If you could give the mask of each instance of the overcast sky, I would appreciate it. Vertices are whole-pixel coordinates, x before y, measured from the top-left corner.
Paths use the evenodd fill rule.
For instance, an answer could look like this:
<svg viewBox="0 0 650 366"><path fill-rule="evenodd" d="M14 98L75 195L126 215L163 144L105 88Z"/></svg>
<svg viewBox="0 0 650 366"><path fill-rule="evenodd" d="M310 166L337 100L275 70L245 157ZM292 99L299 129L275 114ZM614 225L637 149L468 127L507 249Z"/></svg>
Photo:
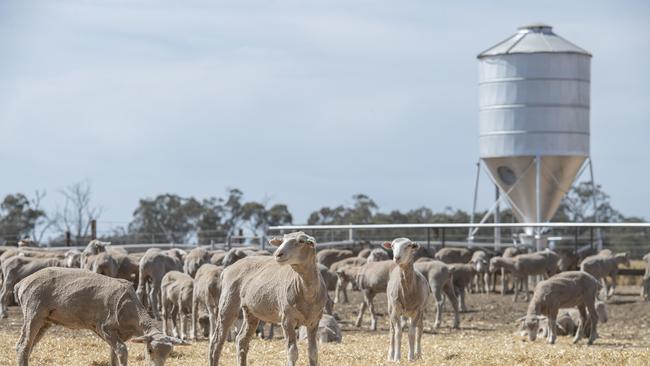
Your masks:
<svg viewBox="0 0 650 366"><path fill-rule="evenodd" d="M300 224L314 208L348 202L352 194L363 192L374 198L383 210L416 208L423 205L442 210L446 206L470 210L478 150L477 54L514 33L519 25L539 21L553 25L556 32L592 53L591 145L597 182L611 195L614 206L627 214L650 218L650 1L548 1L534 2L456 1L440 4L429 1L137 1L0 1L0 165L2 169L0 195L46 189L48 209L53 209L65 185L86 179L92 182L95 200L105 208L101 221L128 222L139 198L170 192L196 197L223 196L227 186L243 189L247 199L287 203ZM480 205L486 209L494 193L483 174Z"/></svg>

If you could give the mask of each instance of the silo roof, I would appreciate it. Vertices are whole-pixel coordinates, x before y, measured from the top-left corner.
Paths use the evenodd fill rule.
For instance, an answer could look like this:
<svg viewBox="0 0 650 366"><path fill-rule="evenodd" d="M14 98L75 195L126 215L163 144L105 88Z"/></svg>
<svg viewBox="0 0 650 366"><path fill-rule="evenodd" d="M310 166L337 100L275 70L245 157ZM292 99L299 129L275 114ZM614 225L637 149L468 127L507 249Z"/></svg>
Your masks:
<svg viewBox="0 0 650 366"><path fill-rule="evenodd" d="M535 53L568 53L583 54L591 57L590 53L554 33L551 26L540 23L535 23L520 27L517 33L508 38L478 55L478 58L493 56L510 54Z"/></svg>

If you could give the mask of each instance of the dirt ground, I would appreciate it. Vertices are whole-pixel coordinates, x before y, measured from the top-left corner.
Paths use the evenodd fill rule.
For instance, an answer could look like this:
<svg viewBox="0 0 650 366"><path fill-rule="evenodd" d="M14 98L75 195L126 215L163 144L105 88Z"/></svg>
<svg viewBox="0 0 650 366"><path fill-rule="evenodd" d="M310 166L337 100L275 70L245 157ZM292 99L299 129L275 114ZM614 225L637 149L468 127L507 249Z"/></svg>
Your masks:
<svg viewBox="0 0 650 366"><path fill-rule="evenodd" d="M577 345L572 345L570 337L559 337L557 345L547 345L541 340L531 343L514 335L516 319L524 315L527 304L523 301L513 304L511 294L505 297L498 294L469 294L466 301L470 311L461 315L461 330L451 330L451 314L447 309L443 317L443 327L434 333L430 331L434 314L433 303L429 307L423 340L423 358L413 363L406 362L407 338L405 333L402 342L402 364L420 365L650 365L650 303L641 302L638 295L639 287L628 286L619 288L616 295L608 301L609 323L599 325L600 338L590 347L584 339ZM335 307L335 313L340 317L344 334L342 344L322 344L319 350L320 365L387 365L388 332L385 295L380 295L375 299L380 316L378 332L368 332L369 316L364 317L364 325L360 330L352 325L361 298L359 293L351 292L351 304L340 304ZM30 360L30 365L109 365L108 347L90 331L74 331L54 326L35 349ZM22 322L20 310L12 306L9 319L0 320L0 365L15 365L15 345ZM278 331L274 340L256 340L252 342L249 357L249 365L284 365L286 361L284 343ZM177 347L168 361L167 365L206 365L208 342L201 339L190 346ZM143 345L129 344L129 363L144 366ZM229 342L224 348L222 365L235 365L235 345ZM299 342L300 354L299 365L307 365L306 342Z"/></svg>

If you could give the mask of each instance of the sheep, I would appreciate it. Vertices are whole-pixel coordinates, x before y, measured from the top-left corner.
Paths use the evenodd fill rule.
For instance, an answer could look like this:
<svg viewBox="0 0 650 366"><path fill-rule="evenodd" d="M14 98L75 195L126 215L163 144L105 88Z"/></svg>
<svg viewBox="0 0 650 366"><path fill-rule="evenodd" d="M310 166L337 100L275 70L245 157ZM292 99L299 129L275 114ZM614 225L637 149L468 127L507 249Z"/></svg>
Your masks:
<svg viewBox="0 0 650 366"><path fill-rule="evenodd" d="M556 321L556 334L563 336L575 336L577 330L580 322L580 314L578 310L574 309L560 309ZM595 305L598 321L600 323L607 323L608 319L606 303L596 300ZM545 319L540 322L540 336L544 337L548 337L549 328L548 319ZM586 337L590 337L591 322L590 318L587 318L584 328Z"/></svg>
<svg viewBox="0 0 650 366"><path fill-rule="evenodd" d="M201 247L198 247L193 249L189 252L185 258L183 268L183 272L194 278L197 270L205 263L209 263L211 258L210 254L206 249Z"/></svg>
<svg viewBox="0 0 650 366"><path fill-rule="evenodd" d="M579 326L572 343L576 343L582 338L587 320L586 308L589 314L590 322L590 331L588 343L591 346L597 337L597 326L598 318L596 314L595 303L597 295L602 286L596 278L584 271L568 271L557 274L549 279L541 281L537 284L532 298L528 306L527 315L523 318L525 330L528 334L529 341L534 341L538 334L540 326L540 320L547 318L549 326L547 341L550 345L556 342L556 322L559 309L576 306L580 314Z"/></svg>
<svg viewBox="0 0 650 366"><path fill-rule="evenodd" d="M222 261L221 266L222 264L225 268L226 267L233 264L241 259L245 258L249 255L247 252L242 249L235 248L231 248L226 254L223 258Z"/></svg>
<svg viewBox="0 0 650 366"><path fill-rule="evenodd" d="M71 268L80 268L81 251L80 251L76 249L72 249L67 251L64 256L66 265L66 267Z"/></svg>
<svg viewBox="0 0 650 366"><path fill-rule="evenodd" d="M194 341L197 337L197 321L200 307L203 307L207 313L209 318L209 322L210 336L214 333L216 326L218 304L221 288L220 278L223 268L210 264L205 264L197 270L194 280L194 287L192 303L192 331L191 336Z"/></svg>
<svg viewBox="0 0 650 366"><path fill-rule="evenodd" d="M146 344L145 358L150 366L163 366L174 345L186 344L181 340L163 335L156 327L153 320L148 316L143 306L137 298L130 282L118 279L111 279L85 270L69 268L45 268L21 280L15 287L16 299L20 306L24 317L21 334L16 346L17 362L19 366L27 366L29 357L33 348L42 338L48 328L55 324L74 329L90 329L111 347L111 366L127 366L128 351L124 342L129 341Z"/></svg>
<svg viewBox="0 0 650 366"><path fill-rule="evenodd" d="M316 242L314 238L302 232L294 232L280 237L275 237L270 240L270 244L277 247L273 257L263 256L251 256L225 268L222 274L222 291L220 297L216 331L210 341L209 353L211 366L217 366L226 335L241 309L243 313L243 325L237 337L237 356L239 365L245 365L250 340L260 320L270 323L280 323L286 339L288 366L294 366L298 358L296 327L302 325L306 326L308 332L309 366L316 366L318 362L318 346L316 340L319 322L328 297L326 289L316 265Z"/></svg>
<svg viewBox="0 0 650 366"><path fill-rule="evenodd" d="M351 266L358 266L363 265L367 262L366 258L356 257L350 257L333 263L330 267L330 271L335 273L337 276L337 281L335 290L335 294L334 303L339 303L339 295L342 291L343 295L343 303L348 303L347 286L349 282L354 282L354 277L348 277L339 273L340 269ZM356 273L353 275L356 276Z"/></svg>
<svg viewBox="0 0 650 366"><path fill-rule="evenodd" d="M367 259L368 262L376 262L390 259L390 257L386 251L382 249L376 248L378 249L373 249L370 253Z"/></svg>
<svg viewBox="0 0 650 366"><path fill-rule="evenodd" d="M421 339L423 327L424 310L427 302L429 291L427 279L419 272L414 269L414 253L420 246L406 238L398 238L390 242L386 242L382 245L387 249L392 249L394 254L393 259L396 265L390 274L386 290L388 299L388 311L390 318L390 342L388 354L388 361L400 362L402 324L401 326L401 316L407 315L410 319L410 324L408 336L409 349L408 358L410 362L421 356Z"/></svg>
<svg viewBox="0 0 650 366"><path fill-rule="evenodd" d="M449 269L452 275L453 280L452 281L456 295L458 300L459 306L462 312L468 312L467 307L465 301L465 295L466 289L471 283L473 279L477 273L475 266L471 264L464 264L457 263L449 265Z"/></svg>
<svg viewBox="0 0 650 366"><path fill-rule="evenodd" d="M373 249L367 248L363 248L357 255L357 257L367 259L370 254L372 250Z"/></svg>
<svg viewBox="0 0 650 366"><path fill-rule="evenodd" d="M646 301L650 301L650 253L644 255L642 259L645 263L645 270L642 282L641 296L642 300Z"/></svg>
<svg viewBox="0 0 650 366"><path fill-rule="evenodd" d="M327 314L323 314L319 322L317 335L318 339L321 343L331 343L329 342L342 343L342 332L340 327L338 323L335 318L331 315ZM301 326L299 330L299 339L306 340L308 336L307 328L305 326Z"/></svg>
<svg viewBox="0 0 650 366"><path fill-rule="evenodd" d="M2 289L0 291L0 318L8 318L7 309L12 299L15 284L26 277L44 268L58 266L62 267L65 266L65 261L61 259L55 258L46 259L42 258L34 258L18 256L14 256L3 262L1 266L3 275Z"/></svg>
<svg viewBox="0 0 650 366"><path fill-rule="evenodd" d="M538 252L529 254L521 254L513 258L501 257L494 257L490 259L489 268L490 273L494 273L499 269L505 269L512 272L514 278L522 283L524 288L526 302L529 298L528 287L528 276L541 274L549 277L557 272L557 255L554 256L548 253ZM515 281L513 302L516 302L519 294L519 288Z"/></svg>
<svg viewBox="0 0 650 366"><path fill-rule="evenodd" d="M512 258L520 254L525 254L526 250L522 247L509 247L504 250L502 257L505 258ZM500 272L501 276L501 295L505 296L508 290L508 282L506 276L509 272L506 268L502 267ZM490 272L493 274L492 285L492 291L496 291L496 278L497 272ZM513 279L513 288L516 284Z"/></svg>
<svg viewBox="0 0 650 366"><path fill-rule="evenodd" d="M183 340L187 339L187 324L186 320L192 316L193 287L194 283L192 277L184 273L177 271L169 271L163 277L161 283L162 315L162 326L164 335L170 335L169 326L170 319L173 325L172 330L175 337L179 337ZM193 328L190 333L193 337L197 328ZM180 332L178 331L177 320L180 322ZM190 326L195 327L195 325L192 321Z"/></svg>
<svg viewBox="0 0 650 366"><path fill-rule="evenodd" d="M119 252L109 251L94 255L88 256L86 260L87 269L97 273L103 274L110 277L124 279L132 282L137 285L139 273L139 264L133 255L125 255Z"/></svg>
<svg viewBox="0 0 650 366"><path fill-rule="evenodd" d="M386 292L388 282L391 271L395 268L396 263L391 260L376 262L369 262L359 268L355 281L358 287L364 295L364 299L360 306L360 309L355 324L356 327L361 327L363 316L367 307L369 309L371 317L371 323L370 330L375 331L377 327L377 320L373 300L377 294Z"/></svg>
<svg viewBox="0 0 650 366"><path fill-rule="evenodd" d="M140 260L139 267L137 294L139 299L146 305L149 305L156 320L160 320L160 315L158 307L160 295L160 287L163 276L168 272L173 270L182 271L182 267L183 263L175 252L167 252L154 249L149 249Z"/></svg>
<svg viewBox="0 0 650 366"><path fill-rule="evenodd" d="M442 314L444 302L443 293L447 296L450 301L454 311L454 317L453 328L458 329L460 324L458 302L454 290L453 281L453 277L448 265L442 262L436 260L432 260L421 261L420 259L414 263L414 268L428 279L428 282L436 303L436 319L434 323L435 330L440 327L442 320Z"/></svg>
<svg viewBox="0 0 650 366"><path fill-rule="evenodd" d="M469 263L475 267L476 275L471 284L471 288L474 293L474 288L476 293L489 293L489 281L490 277L489 270L489 260L488 256L485 252L481 250L476 250L472 255L472 257Z"/></svg>
<svg viewBox="0 0 650 366"><path fill-rule="evenodd" d="M590 274L602 281L604 290L607 298L609 298L614 294L617 283L616 279L618 271L618 265L623 264L629 267L629 253L623 252L612 255L600 254L587 257L582 262L580 266L581 270ZM612 284L609 288L606 279L607 275L612 278Z"/></svg>
<svg viewBox="0 0 650 366"><path fill-rule="evenodd" d="M578 255L572 251L562 250L557 252L559 256L558 268L560 272L579 269L579 264L580 260Z"/></svg>
<svg viewBox="0 0 650 366"><path fill-rule="evenodd" d="M347 290L346 290L348 283L353 283L353 289L359 289L356 281L359 274L362 269L362 266L348 265L350 266L344 266L336 270L336 274L338 279L336 288L335 293L334 303L340 303L339 293L342 291L343 293L343 303L348 303Z"/></svg>
<svg viewBox="0 0 650 366"><path fill-rule="evenodd" d="M318 264L318 269L328 291L335 291L337 286L338 278L335 272L330 271L327 267L321 264Z"/></svg>
<svg viewBox="0 0 650 366"><path fill-rule="evenodd" d="M324 265L329 268L334 263L347 258L354 257L354 253L352 251L348 250L329 249L325 249L318 252L316 256L317 262Z"/></svg>
<svg viewBox="0 0 650 366"><path fill-rule="evenodd" d="M472 259L472 254L469 250L462 248L442 248L435 254L434 258L448 264L459 263L467 263Z"/></svg>
<svg viewBox="0 0 650 366"><path fill-rule="evenodd" d="M121 248L116 248L110 247L111 243L109 242L103 242L95 239L90 241L84 250L82 251L80 261L80 268L86 268L86 261L90 256L99 254L99 253L107 251L112 251L116 253L120 253L125 255L128 254L125 249Z"/></svg>
<svg viewBox="0 0 650 366"><path fill-rule="evenodd" d="M220 266L223 264L223 260L225 257L227 253L222 251L217 251L213 253L210 259L210 263L214 265Z"/></svg>

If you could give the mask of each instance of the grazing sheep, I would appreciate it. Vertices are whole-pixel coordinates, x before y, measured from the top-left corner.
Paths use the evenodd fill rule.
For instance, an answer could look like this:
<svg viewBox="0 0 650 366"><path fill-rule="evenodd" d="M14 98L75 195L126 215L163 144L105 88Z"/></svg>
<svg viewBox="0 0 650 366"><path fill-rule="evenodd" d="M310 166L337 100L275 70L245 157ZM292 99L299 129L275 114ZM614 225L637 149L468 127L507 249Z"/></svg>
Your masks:
<svg viewBox="0 0 650 366"><path fill-rule="evenodd" d="M373 249L370 253L367 259L368 262L376 262L386 260L390 260L390 257L386 251L382 249L376 248L378 249Z"/></svg>
<svg viewBox="0 0 650 366"><path fill-rule="evenodd" d="M588 273L580 271L570 271L560 273L546 280L540 281L537 285L533 296L528 307L527 315L523 318L524 326L530 340L534 341L538 335L541 319L548 318L549 330L547 340L549 344L554 344L556 339L556 322L559 308L577 307L580 314L579 327L572 342L577 343L582 337L587 320L586 307L590 318L590 333L588 342L590 346L597 337L597 326L598 318L596 314L595 304L596 298L601 286L598 280Z"/></svg>
<svg viewBox="0 0 650 366"><path fill-rule="evenodd" d="M528 276L535 275L543 275L547 278L556 273L557 273L557 256L542 252L527 254L521 254L513 258L499 257L494 257L490 259L489 271L493 273L500 269L506 269L513 274L515 281L513 301L516 302L519 294L519 286L516 285L517 280L523 284L526 302L529 298L528 287Z"/></svg>
<svg viewBox="0 0 650 366"><path fill-rule="evenodd" d="M337 275L337 283L336 285L334 303L339 303L339 295L342 291L343 295L343 303L348 303L347 288L348 283L352 282L356 286L354 281L354 277L350 277L339 273L339 270L346 267L355 266L359 266L363 265L368 261L364 258L358 257L350 257L336 262L331 265L329 269ZM357 272L353 275L356 276Z"/></svg>
<svg viewBox="0 0 650 366"><path fill-rule="evenodd" d="M650 299L650 253L648 253L642 258L645 262L645 270L642 283L641 296L641 298L645 301L649 301Z"/></svg>
<svg viewBox="0 0 650 366"><path fill-rule="evenodd" d="M481 250L476 250L472 255L472 257L469 263L475 267L476 274L471 284L472 292L483 293L489 293L489 281L490 277L489 270L489 259L488 254Z"/></svg>
<svg viewBox="0 0 650 366"><path fill-rule="evenodd" d="M309 365L316 366L318 362L318 350L317 339L318 325L328 297L325 286L316 265L315 239L301 231L270 239L270 244L278 247L273 257L263 256L253 256L243 259L223 270L222 277L222 290L220 298L216 331L210 342L209 353L211 366L219 366L219 360L227 332L238 316L240 308L243 312L243 325L237 337L237 356L239 365L245 365L250 341L260 320L270 323L280 323L286 339L288 366L294 366L298 358L296 328L302 325L307 326Z"/></svg>
<svg viewBox="0 0 650 366"><path fill-rule="evenodd" d="M327 314L323 314L319 322L317 336L318 340L322 343L331 343L329 342L341 343L342 339L342 332L340 327L338 323L335 318L331 315ZM307 328L305 326L301 326L299 330L299 340L306 340L308 336Z"/></svg>
<svg viewBox="0 0 650 366"><path fill-rule="evenodd" d="M221 287L220 276L224 268L210 264L205 264L197 270L194 280L194 286L192 306L192 339L196 339L197 335L196 328L199 311L201 306L207 312L209 319L210 337L216 328L217 310Z"/></svg>
<svg viewBox="0 0 650 366"><path fill-rule="evenodd" d="M48 259L40 258L34 258L19 256L14 256L3 262L1 266L3 277L2 289L0 291L0 318L8 318L7 309L13 298L14 286L20 281L26 277L40 270L48 267L65 266L65 262L63 259L53 258Z"/></svg>
<svg viewBox="0 0 650 366"><path fill-rule="evenodd" d="M409 351L408 356L409 362L421 357L421 339L423 328L424 311L428 297L429 291L427 279L419 272L414 269L415 251L419 248L419 244L411 242L408 238L398 238L390 242L384 242L384 248L393 250L396 266L391 272L387 286L388 308L390 319L390 342L388 354L389 361L400 362L402 324L401 326L401 317L405 315L410 318L410 323L408 335Z"/></svg>
<svg viewBox="0 0 650 366"><path fill-rule="evenodd" d="M74 329L90 329L110 345L111 366L127 366L128 352L125 342L130 340L137 343L146 343L145 357L150 366L163 366L174 345L184 344L181 340L163 335L156 327L137 297L130 282L110 278L79 269L65 268L46 268L27 277L15 286L16 301L20 304L24 319L20 337L16 346L18 366L27 366L29 357L33 348L42 338L48 328L55 324Z"/></svg>
<svg viewBox="0 0 650 366"><path fill-rule="evenodd" d="M442 314L444 302L443 293L449 299L454 311L454 317L453 328L458 329L460 321L459 316L459 310L458 303L453 284L453 277L448 265L442 262L435 260L419 261L414 262L414 268L419 272L423 274L427 279L436 303L436 319L434 323L434 328L439 328L442 321Z"/></svg>
<svg viewBox="0 0 650 366"><path fill-rule="evenodd" d="M561 309L558 314L556 321L556 334L562 336L575 336L580 323L580 312L576 309ZM599 323L607 323L608 319L606 303L596 300L595 307ZM540 336L547 337L549 330L548 319L544 319L540 324ZM588 316L584 328L586 337L590 337L591 321Z"/></svg>
<svg viewBox="0 0 650 366"><path fill-rule="evenodd" d="M182 271L183 262L179 258L174 252L162 251L153 249L149 249L140 260L139 266L138 285L136 293L143 304L148 305L156 320L160 320L160 315L158 307L160 298L160 288L162 279L165 274L170 271Z"/></svg>
<svg viewBox="0 0 650 366"><path fill-rule="evenodd" d="M467 307L465 302L465 298L466 288L468 288L477 273L474 265L470 264L462 264L457 263L449 265L449 268L453 278L453 283L456 296L458 300L459 306L462 312L468 312Z"/></svg>
<svg viewBox="0 0 650 366"><path fill-rule="evenodd" d="M448 264L459 263L467 263L472 259L472 254L469 250L462 248L442 248L435 254L434 258Z"/></svg>
<svg viewBox="0 0 650 366"><path fill-rule="evenodd" d="M201 247L198 247L193 249L189 252L185 258L183 268L183 272L194 278L197 270L204 264L210 262L211 257L209 252L205 248Z"/></svg>
<svg viewBox="0 0 650 366"><path fill-rule="evenodd" d="M329 268L330 268L332 264L339 261L347 258L354 257L354 253L349 250L329 249L325 249L318 252L316 256L317 263L324 265Z"/></svg>
<svg viewBox="0 0 650 366"><path fill-rule="evenodd" d="M585 258L580 265L581 270L590 274L602 281L603 287L607 298L611 297L614 294L617 283L616 277L617 277L619 263L629 267L629 253L623 252L612 255L599 254ZM612 280L612 284L609 288L606 280L606 276L610 276Z"/></svg>
<svg viewBox="0 0 650 366"><path fill-rule="evenodd" d="M375 331L377 327L377 318L373 301L374 298L377 294L386 292L387 286L391 271L396 267L396 262L390 260L378 262L369 262L359 268L355 282L364 295L364 299L360 306L359 313L355 323L355 327L361 327L363 316L367 307L369 309L371 317L371 324L370 329Z"/></svg>
<svg viewBox="0 0 650 366"><path fill-rule="evenodd" d="M192 277L184 273L177 271L169 271L163 277L161 283L162 315L162 321L163 333L170 336L169 325L169 320L173 323L172 331L175 337L179 337L184 340L186 340L188 319L191 319L192 313L193 287L194 283ZM196 333L195 324L191 322L193 329L189 332L192 336ZM177 319L180 323L180 333L178 329Z"/></svg>

